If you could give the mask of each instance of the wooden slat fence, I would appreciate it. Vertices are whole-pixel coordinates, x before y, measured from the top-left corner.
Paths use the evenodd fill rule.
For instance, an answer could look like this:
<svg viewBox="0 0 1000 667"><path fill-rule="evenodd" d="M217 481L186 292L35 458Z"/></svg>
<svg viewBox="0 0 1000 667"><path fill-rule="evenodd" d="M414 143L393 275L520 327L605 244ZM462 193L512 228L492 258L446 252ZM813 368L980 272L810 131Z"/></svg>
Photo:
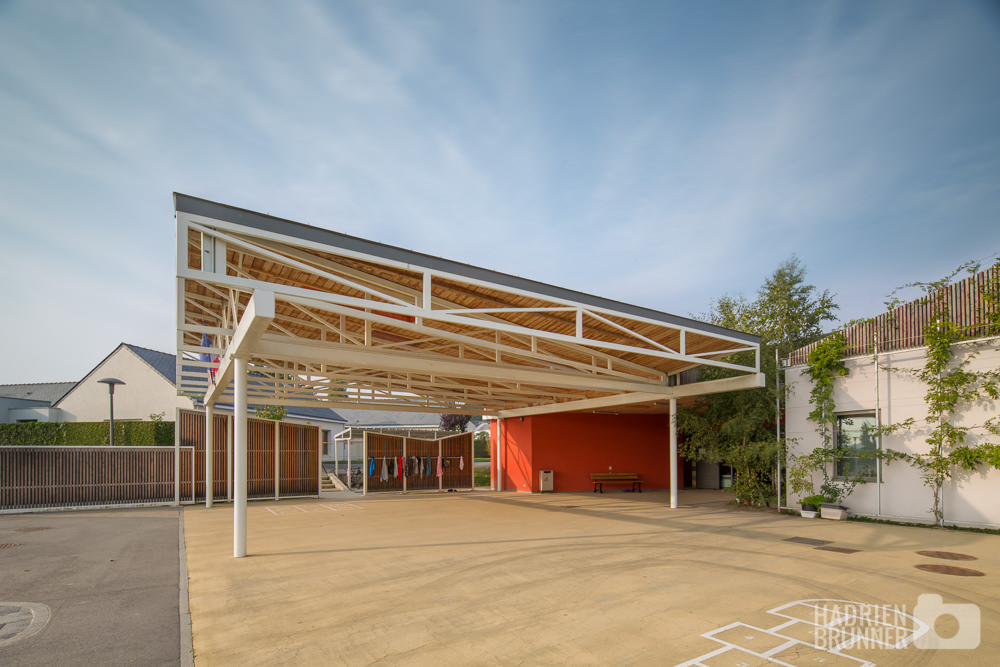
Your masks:
<svg viewBox="0 0 1000 667"><path fill-rule="evenodd" d="M842 329L846 346L845 357L858 356L873 353L876 334L878 338L878 348L881 353L921 347L925 344L924 327L930 322L935 310L935 295L927 295L866 321ZM1000 280L1000 269L993 267L943 288L940 294L949 311L950 319L966 329L967 339L973 339L990 335L988 328L980 324L990 315L998 312L997 306L987 303L982 297L982 290ZM809 353L816 347L818 341L794 351L789 357L788 363L793 366L807 363Z"/></svg>
<svg viewBox="0 0 1000 667"><path fill-rule="evenodd" d="M470 489L474 487L473 433L463 433L436 440L415 438L367 432L364 437L366 456L363 472L367 481L367 491L374 492L462 489ZM399 474L395 474L393 459L404 458L404 462ZM442 476L437 476L437 462L440 455L442 464ZM383 464L389 472L387 481L381 480ZM374 469L370 464L374 460Z"/></svg>
<svg viewBox="0 0 1000 667"><path fill-rule="evenodd" d="M255 418L249 418L247 434L248 442L248 498L302 497L319 494L319 427ZM232 499L232 416L215 414L213 418L213 497L217 500ZM205 414L201 412L181 410L178 421L181 444L193 448L195 461L195 500L205 500ZM275 426L281 426L277 433L280 439L277 463L275 457ZM277 489L275 482L275 464L279 468Z"/></svg>
<svg viewBox="0 0 1000 667"><path fill-rule="evenodd" d="M175 500L175 449L171 447L72 447L55 446L51 447L0 447L0 511L34 509L145 504L172 504ZM192 448L181 448L180 462L181 498L191 498Z"/></svg>

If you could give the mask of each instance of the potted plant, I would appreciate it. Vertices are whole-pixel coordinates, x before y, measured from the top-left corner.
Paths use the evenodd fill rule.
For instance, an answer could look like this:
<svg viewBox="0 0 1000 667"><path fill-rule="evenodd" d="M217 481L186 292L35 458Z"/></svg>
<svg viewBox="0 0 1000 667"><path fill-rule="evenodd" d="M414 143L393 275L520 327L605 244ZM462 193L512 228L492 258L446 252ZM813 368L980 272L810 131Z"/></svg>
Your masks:
<svg viewBox="0 0 1000 667"><path fill-rule="evenodd" d="M789 469L788 478L792 491L807 495L801 500L803 516L815 517L817 511L822 518L844 520L847 516L847 508L842 505L843 500L850 495L857 485L865 482L862 476L835 478L829 474L830 464L834 464L843 454L839 450L823 447L818 447L807 454L796 457ZM813 476L818 473L822 476L819 493L815 492ZM813 509L805 508L808 503Z"/></svg>
<svg viewBox="0 0 1000 667"><path fill-rule="evenodd" d="M810 518L816 518L819 514L819 506L826 501L826 497L820 494L815 494L801 499L801 508L800 512L803 517Z"/></svg>

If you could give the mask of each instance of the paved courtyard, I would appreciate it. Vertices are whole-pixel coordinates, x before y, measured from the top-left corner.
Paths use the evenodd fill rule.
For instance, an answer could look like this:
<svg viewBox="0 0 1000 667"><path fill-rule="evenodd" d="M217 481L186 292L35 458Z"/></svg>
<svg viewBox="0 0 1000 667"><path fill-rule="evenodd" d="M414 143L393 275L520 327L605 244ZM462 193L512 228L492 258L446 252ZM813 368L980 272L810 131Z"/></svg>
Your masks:
<svg viewBox="0 0 1000 667"><path fill-rule="evenodd" d="M718 492L682 491L682 508L670 511L666 493L551 494L535 495L484 492L420 495L381 495L250 503L247 559L232 559L232 507L186 507L184 521L195 663L199 665L258 664L477 664L824 665L995 665L1000 655L1000 536L809 519L732 508ZM910 640L915 616L930 622L920 644L936 639L976 649L887 648Z"/></svg>

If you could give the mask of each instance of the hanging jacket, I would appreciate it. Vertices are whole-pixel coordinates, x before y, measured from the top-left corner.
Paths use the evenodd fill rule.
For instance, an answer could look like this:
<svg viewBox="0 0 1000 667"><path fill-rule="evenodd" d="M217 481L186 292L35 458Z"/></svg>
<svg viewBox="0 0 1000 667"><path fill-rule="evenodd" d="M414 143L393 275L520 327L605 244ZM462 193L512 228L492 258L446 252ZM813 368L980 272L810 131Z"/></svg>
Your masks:
<svg viewBox="0 0 1000 667"><path fill-rule="evenodd" d="M460 458L460 463L459 468L460 470L464 470L464 456L463 456L461 457Z"/></svg>
<svg viewBox="0 0 1000 667"><path fill-rule="evenodd" d="M370 477L374 476L375 472L375 460L373 457L371 460L370 458L369 473L368 472L369 476Z"/></svg>
<svg viewBox="0 0 1000 667"><path fill-rule="evenodd" d="M437 474L438 478L443 476L443 471L442 458L440 454L437 459Z"/></svg>
<svg viewBox="0 0 1000 667"><path fill-rule="evenodd" d="M388 469L388 465L385 457L382 458L382 463L380 477L380 481L384 482L388 480L389 473Z"/></svg>

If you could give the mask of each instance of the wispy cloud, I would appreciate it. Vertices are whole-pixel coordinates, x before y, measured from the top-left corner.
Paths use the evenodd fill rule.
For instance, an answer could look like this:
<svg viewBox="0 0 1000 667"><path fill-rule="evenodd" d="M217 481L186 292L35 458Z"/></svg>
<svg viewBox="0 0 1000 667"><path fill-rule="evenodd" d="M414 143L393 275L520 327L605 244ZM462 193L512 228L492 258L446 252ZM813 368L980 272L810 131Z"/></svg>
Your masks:
<svg viewBox="0 0 1000 667"><path fill-rule="evenodd" d="M874 307L871 285L906 283L917 269L948 268L992 245L1000 247L1000 139L994 121L1000 114L1000 46L975 5L926 2L891 5L781 3L754 7L653 3L611 5L573 2L310 2L283 5L249 2L154 4L95 2L12 4L0 24L0 227L6 281L42 269L46 289L70 284L75 301L64 317L79 329L98 326L114 335L85 337L89 346L109 338L168 348L172 343L172 232L169 193L176 190L680 314L702 311L721 293L750 292L786 257L797 251L816 284L839 291L848 318ZM140 317L88 318L84 294L101 293ZM24 291L4 295L4 309L42 320L50 311ZM63 379L64 360L52 359L48 376Z"/></svg>

